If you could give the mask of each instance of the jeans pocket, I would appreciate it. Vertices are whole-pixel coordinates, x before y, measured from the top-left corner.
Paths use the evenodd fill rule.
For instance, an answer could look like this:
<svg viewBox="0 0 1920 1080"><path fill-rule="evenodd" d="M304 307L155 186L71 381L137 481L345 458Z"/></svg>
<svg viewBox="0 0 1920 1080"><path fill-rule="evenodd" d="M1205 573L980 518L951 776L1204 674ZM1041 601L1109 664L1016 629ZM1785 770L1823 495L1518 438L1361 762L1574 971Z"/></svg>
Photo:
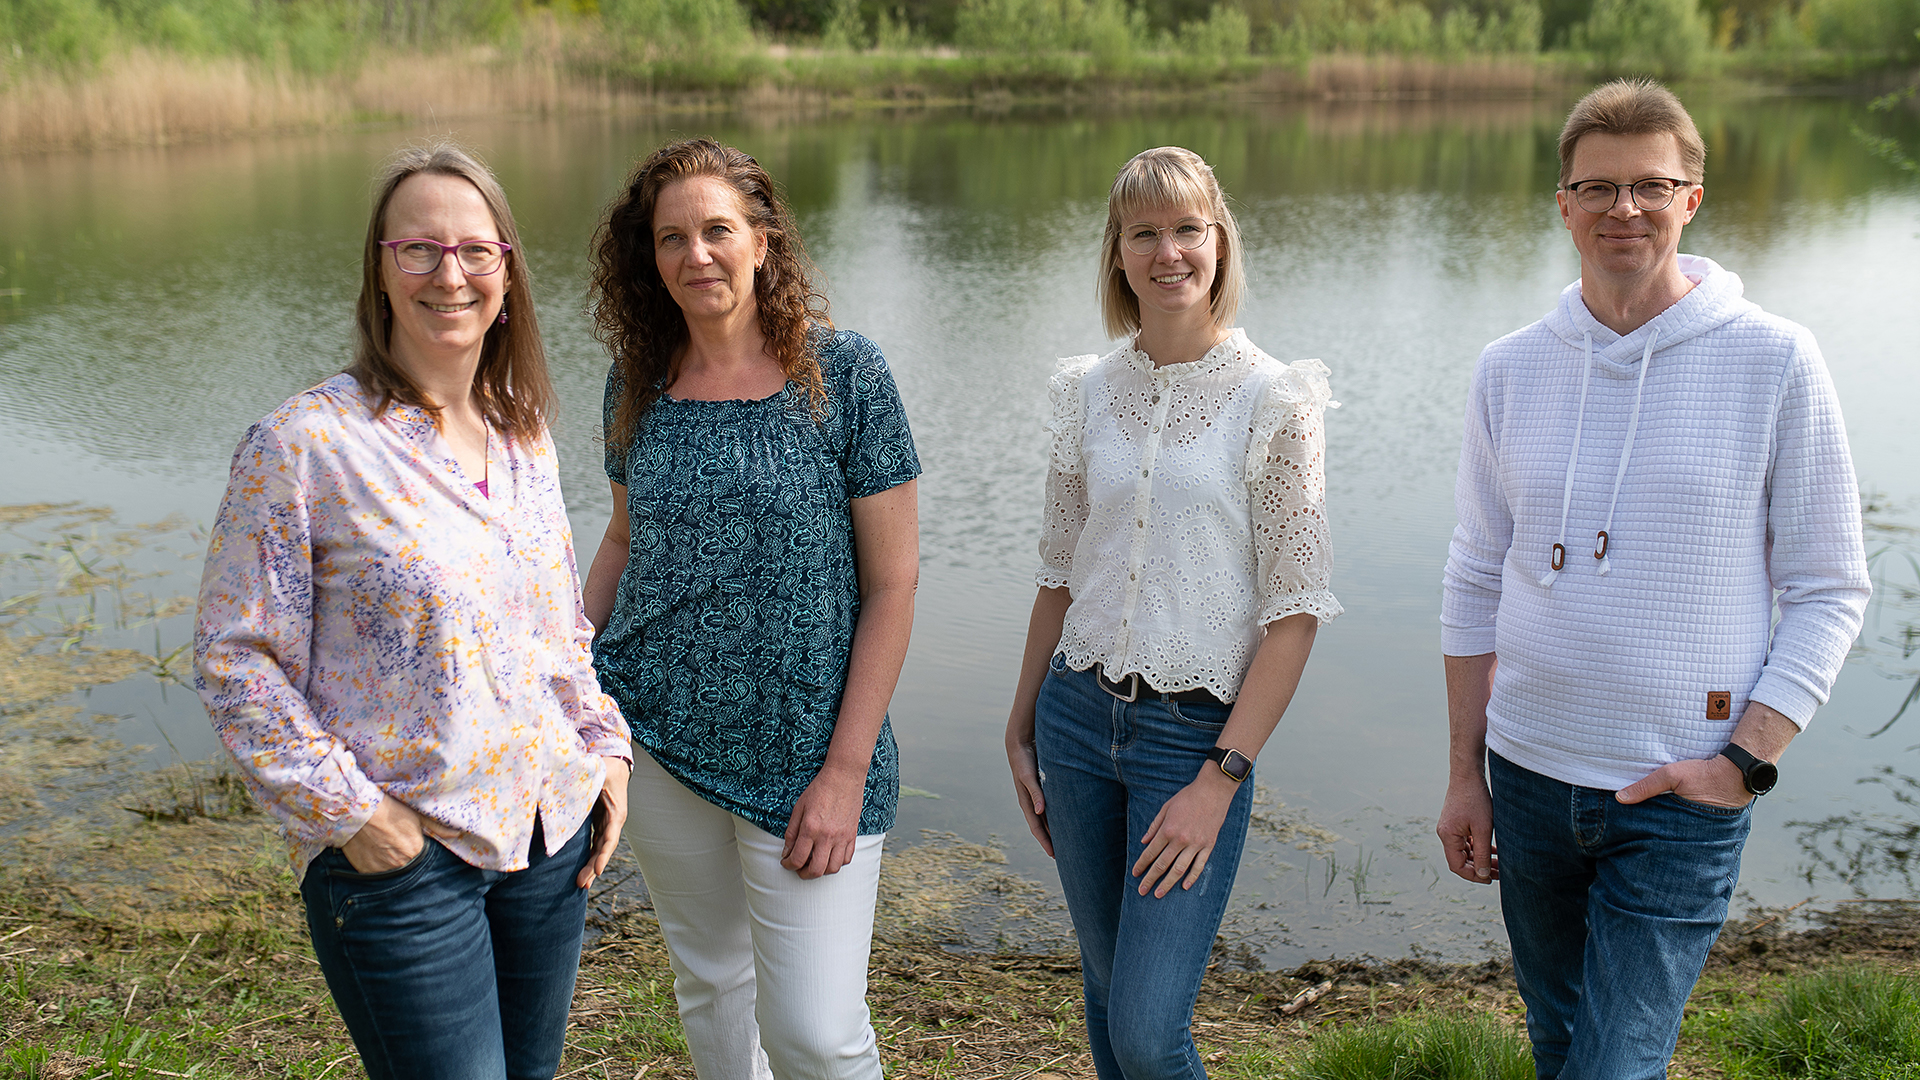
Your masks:
<svg viewBox="0 0 1920 1080"><path fill-rule="evenodd" d="M387 870L368 873L355 870L343 851L337 848L329 848L322 852L322 857L326 860L325 867L329 877L346 882L372 886L396 882L420 870L429 860L438 844L431 836L423 836L422 848L413 858L401 866Z"/></svg>
<svg viewBox="0 0 1920 1080"><path fill-rule="evenodd" d="M1197 729L1217 734L1224 728L1231 714L1231 706L1198 702L1184 703L1170 700L1165 703L1170 716L1179 723Z"/></svg>
<svg viewBox="0 0 1920 1080"><path fill-rule="evenodd" d="M1751 799L1747 804L1740 807L1728 807L1696 801L1681 796L1675 792L1668 792L1667 794L1675 805L1709 816L1722 819L1736 818L1746 813L1751 807Z"/></svg>

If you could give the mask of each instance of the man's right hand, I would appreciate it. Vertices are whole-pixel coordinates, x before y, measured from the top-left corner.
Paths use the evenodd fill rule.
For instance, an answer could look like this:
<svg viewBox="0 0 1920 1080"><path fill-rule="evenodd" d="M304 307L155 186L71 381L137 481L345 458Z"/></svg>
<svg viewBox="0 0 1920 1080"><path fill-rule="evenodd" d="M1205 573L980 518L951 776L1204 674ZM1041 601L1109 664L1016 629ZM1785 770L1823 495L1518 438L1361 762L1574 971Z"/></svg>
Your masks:
<svg viewBox="0 0 1920 1080"><path fill-rule="evenodd" d="M429 836L447 840L459 835L459 831L422 816L403 803L389 796L383 796L381 803L367 823L340 848L356 871L365 874L375 874L402 868L418 856Z"/></svg>
<svg viewBox="0 0 1920 1080"><path fill-rule="evenodd" d="M1492 842L1492 803L1489 791L1483 778L1455 778L1450 784L1436 830L1442 843L1450 870L1462 879L1481 884L1490 884L1499 877L1497 852Z"/></svg>

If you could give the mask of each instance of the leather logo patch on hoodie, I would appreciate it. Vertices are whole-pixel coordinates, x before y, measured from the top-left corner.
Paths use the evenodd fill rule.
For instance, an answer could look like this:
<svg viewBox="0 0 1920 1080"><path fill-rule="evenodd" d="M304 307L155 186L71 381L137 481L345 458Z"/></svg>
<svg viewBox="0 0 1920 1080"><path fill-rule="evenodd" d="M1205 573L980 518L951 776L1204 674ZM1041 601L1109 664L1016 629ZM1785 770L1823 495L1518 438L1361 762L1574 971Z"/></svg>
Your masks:
<svg viewBox="0 0 1920 1080"><path fill-rule="evenodd" d="M1730 709L1731 695L1730 691L1709 691L1707 697L1706 718L1710 720L1724 720L1730 718Z"/></svg>

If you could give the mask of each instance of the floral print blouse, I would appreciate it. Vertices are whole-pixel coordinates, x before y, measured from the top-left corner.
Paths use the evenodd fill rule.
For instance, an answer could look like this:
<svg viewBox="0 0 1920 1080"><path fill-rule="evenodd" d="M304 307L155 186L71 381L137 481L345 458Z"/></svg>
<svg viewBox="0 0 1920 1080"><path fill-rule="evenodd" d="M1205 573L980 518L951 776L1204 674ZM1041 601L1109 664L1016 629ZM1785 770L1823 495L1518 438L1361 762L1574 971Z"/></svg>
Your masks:
<svg viewBox="0 0 1920 1080"><path fill-rule="evenodd" d="M427 412L395 402L377 419L358 381L343 373L293 398L247 432L236 453L204 569L195 642L197 689L248 787L283 826L297 874L326 846L341 846L369 820L384 794L461 833L443 844L473 866L502 871L525 869L537 812L550 854L587 820L605 778L603 755L631 759L627 728L611 699L601 691L590 664L591 626L585 618L552 442L488 434L488 498L465 475Z"/></svg>
<svg viewBox="0 0 1920 1080"><path fill-rule="evenodd" d="M850 503L914 479L921 472L899 395L880 350L858 334L842 331L821 336L817 353L828 394L825 415L815 418L807 395L791 382L771 397L755 401L656 400L626 448L608 447L606 474L627 489L631 544L610 620L594 646L599 676L633 726L635 739L667 772L709 801L777 836L785 832L795 803L825 762L845 685L859 603ZM889 724L883 723L869 769L858 833L868 836L891 829L898 797L898 750ZM616 368L609 378L606 400L609 425L624 391Z"/></svg>

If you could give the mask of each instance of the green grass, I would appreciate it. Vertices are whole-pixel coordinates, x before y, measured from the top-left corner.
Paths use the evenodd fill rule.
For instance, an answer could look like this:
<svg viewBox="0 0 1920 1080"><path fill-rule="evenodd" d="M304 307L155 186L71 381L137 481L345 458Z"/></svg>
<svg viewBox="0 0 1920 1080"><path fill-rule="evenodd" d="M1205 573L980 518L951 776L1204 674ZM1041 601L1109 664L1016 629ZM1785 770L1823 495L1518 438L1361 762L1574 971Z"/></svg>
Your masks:
<svg viewBox="0 0 1920 1080"><path fill-rule="evenodd" d="M1526 1038L1491 1017L1424 1012L1381 1024L1351 1026L1318 1036L1292 1075L1293 1080L1532 1080L1535 1072Z"/></svg>
<svg viewBox="0 0 1920 1080"><path fill-rule="evenodd" d="M1771 1080L1775 1078L1804 1078L1808 1080L1920 1080L1920 982L1909 976L1876 968L1845 968L1790 981L1776 1000L1733 1016L1725 1023L1724 1059L1729 1080Z"/></svg>

